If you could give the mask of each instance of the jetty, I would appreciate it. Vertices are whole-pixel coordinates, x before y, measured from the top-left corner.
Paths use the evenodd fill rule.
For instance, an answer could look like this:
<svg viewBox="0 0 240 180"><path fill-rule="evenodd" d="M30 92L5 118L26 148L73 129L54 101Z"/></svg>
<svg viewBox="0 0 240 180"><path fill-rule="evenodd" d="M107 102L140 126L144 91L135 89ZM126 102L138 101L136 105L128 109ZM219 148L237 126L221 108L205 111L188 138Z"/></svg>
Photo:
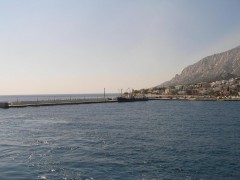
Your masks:
<svg viewBox="0 0 240 180"><path fill-rule="evenodd" d="M135 100L129 99L119 100L119 97L111 98L94 98L74 99L71 98L67 99L60 99L44 100L20 101L4 102L0 102L0 108L4 109L13 108L35 107L46 106L50 106L71 105L89 104L106 103L127 102L145 101L166 100L187 101L240 101L240 98L220 98L214 97L194 96L178 96L174 95L176 96L147 96L143 99L133 99Z"/></svg>
<svg viewBox="0 0 240 180"><path fill-rule="evenodd" d="M4 102L0 102L0 108L6 108L4 109L11 108L18 108L31 107L50 106L70 105L87 104L107 103L113 103L118 101L116 99L108 98L90 98L88 99L63 99L45 100L27 101L22 101Z"/></svg>

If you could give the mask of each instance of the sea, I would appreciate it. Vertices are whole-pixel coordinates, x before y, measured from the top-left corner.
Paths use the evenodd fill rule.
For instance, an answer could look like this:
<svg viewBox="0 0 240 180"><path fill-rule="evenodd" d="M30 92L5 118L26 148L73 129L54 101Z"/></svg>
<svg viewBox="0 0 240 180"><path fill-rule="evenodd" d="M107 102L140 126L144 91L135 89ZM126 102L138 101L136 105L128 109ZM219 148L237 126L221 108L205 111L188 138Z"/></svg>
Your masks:
<svg viewBox="0 0 240 180"><path fill-rule="evenodd" d="M88 104L59 106L35 107L0 109L0 180L7 180L64 179L95 180L102 179L106 180L121 179L125 180L144 179L234 179L240 179L240 101L188 101L166 100L158 100L154 101L121 103ZM44 98L60 98L58 94L46 96L1 96L0 101L15 100L32 100ZM93 95L78 95L78 97L89 97ZM66 97L70 95L60 95Z"/></svg>

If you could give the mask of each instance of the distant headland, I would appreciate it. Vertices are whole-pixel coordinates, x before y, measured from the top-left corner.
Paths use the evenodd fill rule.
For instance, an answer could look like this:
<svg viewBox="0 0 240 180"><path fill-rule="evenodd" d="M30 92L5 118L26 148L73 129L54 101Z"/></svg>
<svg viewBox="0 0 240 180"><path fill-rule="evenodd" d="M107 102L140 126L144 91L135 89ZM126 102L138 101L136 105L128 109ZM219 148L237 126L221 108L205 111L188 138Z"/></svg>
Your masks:
<svg viewBox="0 0 240 180"><path fill-rule="evenodd" d="M162 83L162 84L152 88L138 90L133 93L138 94L144 94L149 97L162 97L200 99L231 99L240 100L240 46L236 47L236 48L217 54L212 55L204 58L194 64L184 68L180 75L177 75L169 81Z"/></svg>
<svg viewBox="0 0 240 180"><path fill-rule="evenodd" d="M183 70L180 75L177 74L176 76L169 81L165 82L158 86L156 87L163 87L181 85L187 85L200 83L205 82L210 83L216 81L224 80L228 80L232 78L240 77L240 46L237 47L222 53L216 54L206 57L202 59L196 63L185 68Z"/></svg>

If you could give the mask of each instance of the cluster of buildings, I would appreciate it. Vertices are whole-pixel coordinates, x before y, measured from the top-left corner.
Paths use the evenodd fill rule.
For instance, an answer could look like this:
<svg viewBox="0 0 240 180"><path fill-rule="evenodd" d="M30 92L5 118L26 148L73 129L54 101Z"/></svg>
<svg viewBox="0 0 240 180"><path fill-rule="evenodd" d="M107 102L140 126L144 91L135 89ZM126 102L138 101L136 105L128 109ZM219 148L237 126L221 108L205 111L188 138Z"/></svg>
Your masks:
<svg viewBox="0 0 240 180"><path fill-rule="evenodd" d="M144 89L140 90L140 93L142 93L150 95L165 95L194 96L200 96L219 97L217 98L226 97L239 97L240 95L240 77L236 78L232 78L228 80L224 80L216 81L211 83L203 82L195 84L185 85L180 85L164 87L157 87L148 89Z"/></svg>

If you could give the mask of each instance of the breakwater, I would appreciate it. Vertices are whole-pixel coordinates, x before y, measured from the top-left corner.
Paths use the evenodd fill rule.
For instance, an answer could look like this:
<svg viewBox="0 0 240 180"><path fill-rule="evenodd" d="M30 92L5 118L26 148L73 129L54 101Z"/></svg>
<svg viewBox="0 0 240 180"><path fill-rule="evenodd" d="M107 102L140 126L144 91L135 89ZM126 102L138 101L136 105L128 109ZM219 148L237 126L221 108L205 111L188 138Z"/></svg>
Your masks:
<svg viewBox="0 0 240 180"><path fill-rule="evenodd" d="M0 102L0 108L8 108L9 107L9 103L7 102Z"/></svg>
<svg viewBox="0 0 240 180"><path fill-rule="evenodd" d="M18 108L31 107L50 106L69 105L89 104L104 103L113 103L118 102L116 97L112 98L82 98L70 99L72 98L66 99L62 99L42 100L32 100L26 101L28 100L7 102L6 101L2 102L0 102L0 108L8 109L9 108ZM166 96L147 96L147 97L149 101L156 100L165 100L190 101L240 101L240 98L222 98L220 99L216 97L193 96L168 96L164 95Z"/></svg>
<svg viewBox="0 0 240 180"><path fill-rule="evenodd" d="M0 103L0 108L17 108L32 107L49 106L70 105L87 104L105 103L110 103L117 102L117 100L116 99L104 98L91 98L87 99L62 99L50 100L46 100L26 101L22 101L4 102Z"/></svg>

